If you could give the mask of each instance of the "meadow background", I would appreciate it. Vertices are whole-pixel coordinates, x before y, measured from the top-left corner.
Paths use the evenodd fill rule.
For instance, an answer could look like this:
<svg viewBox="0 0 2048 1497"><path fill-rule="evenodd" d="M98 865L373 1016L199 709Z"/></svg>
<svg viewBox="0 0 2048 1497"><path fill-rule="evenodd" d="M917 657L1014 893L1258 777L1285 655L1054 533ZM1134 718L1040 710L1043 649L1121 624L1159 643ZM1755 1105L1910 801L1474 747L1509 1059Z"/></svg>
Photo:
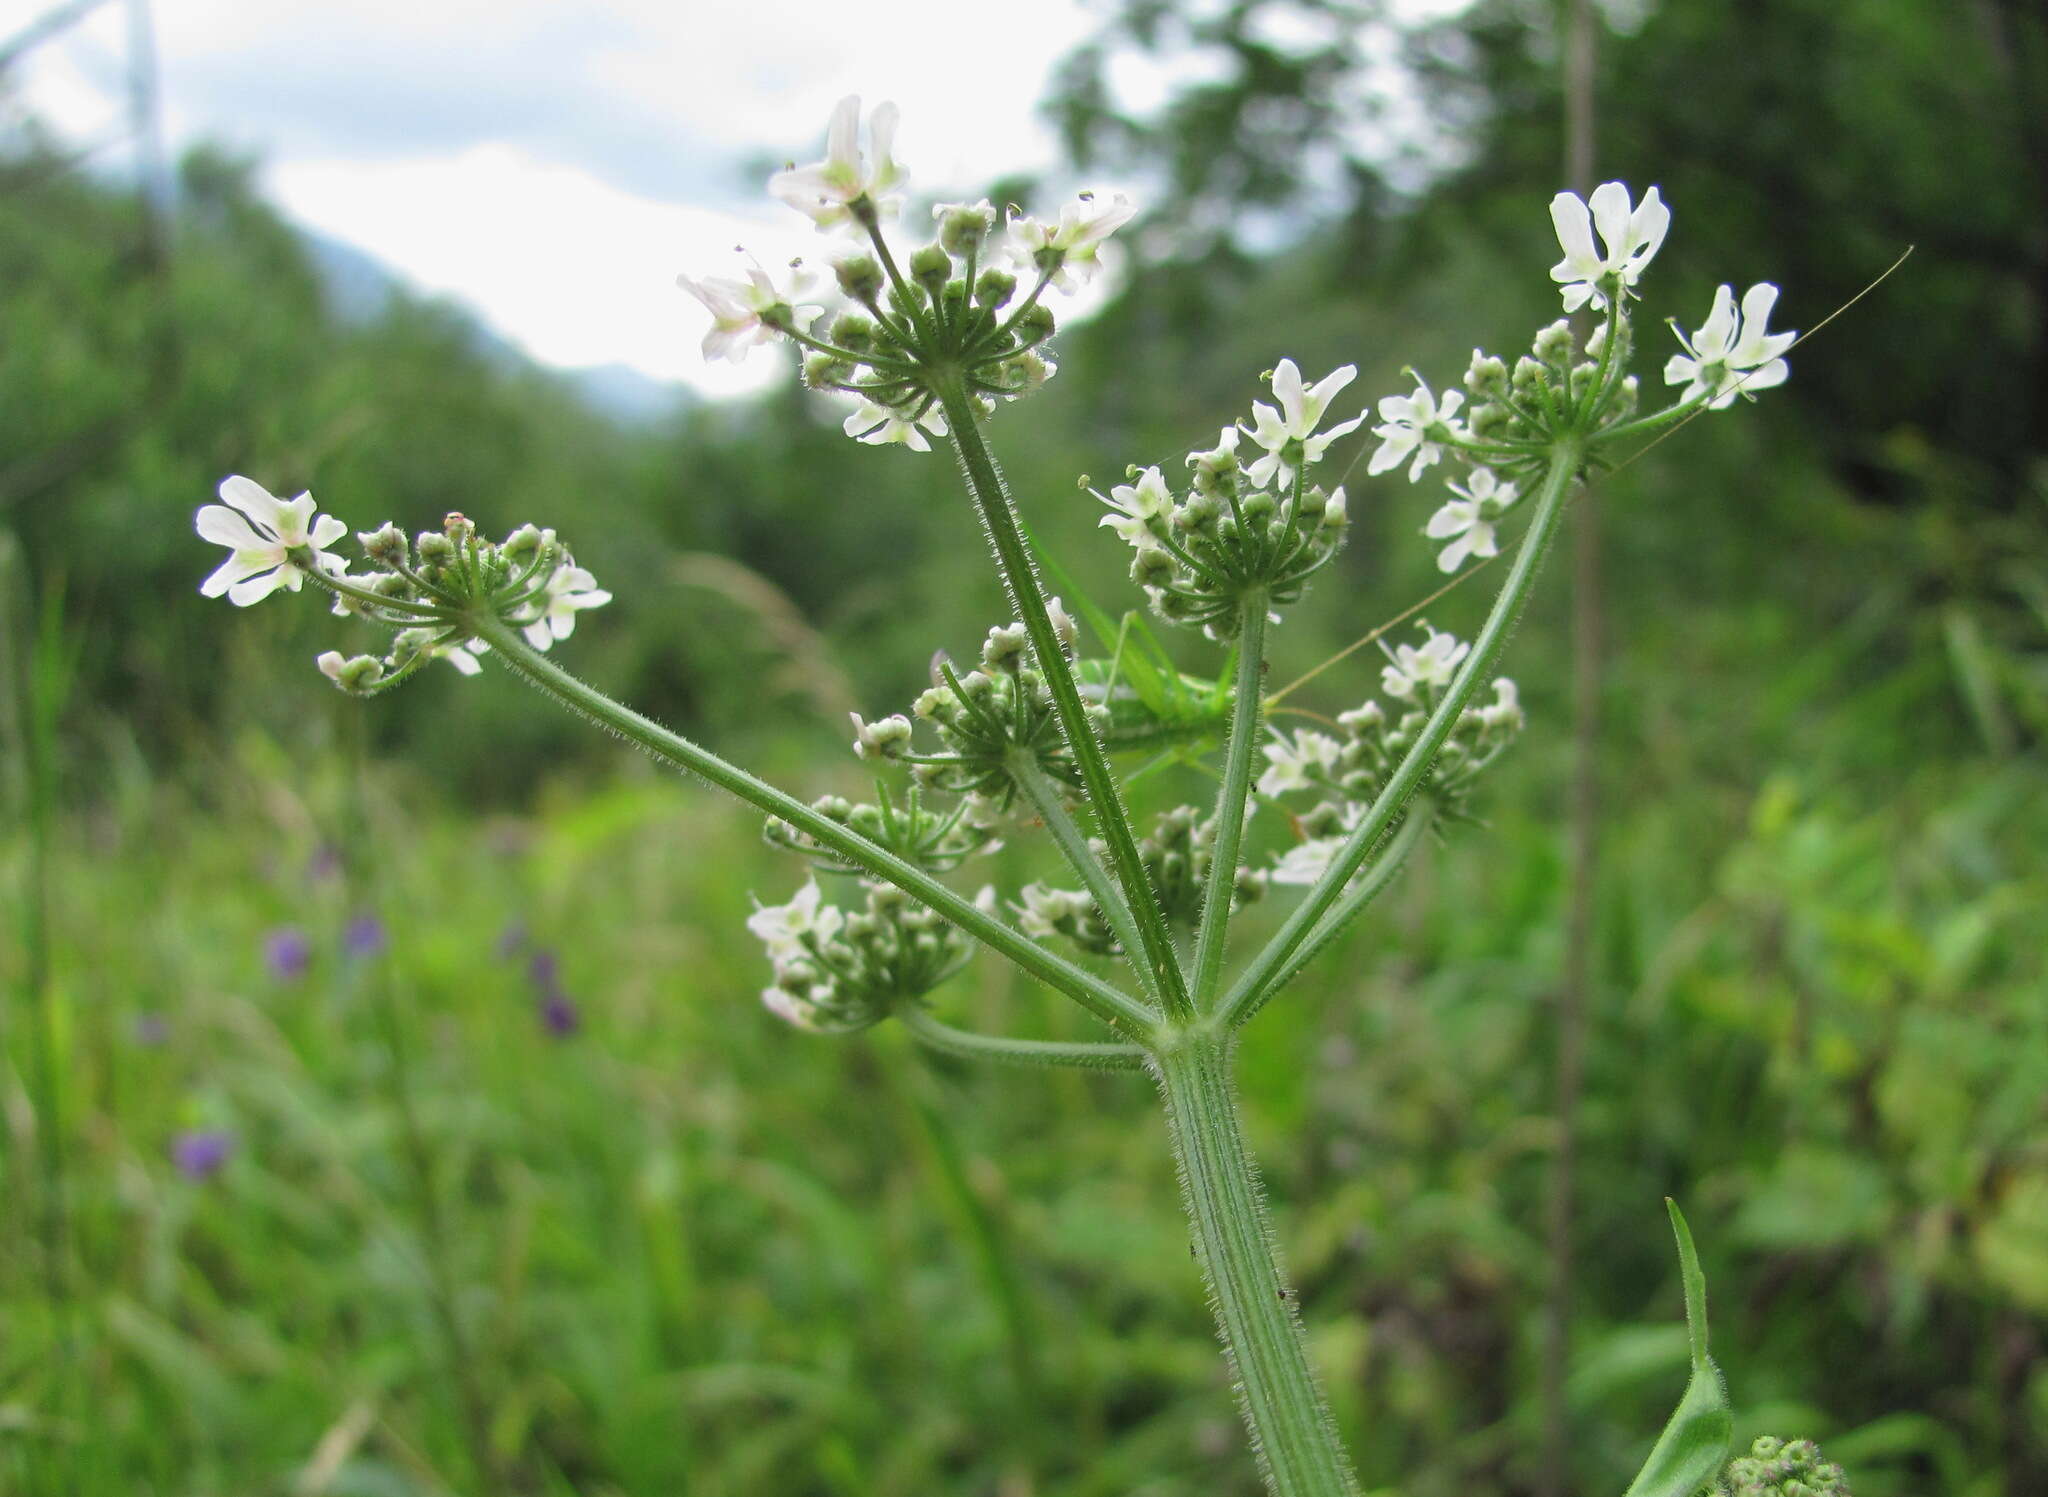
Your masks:
<svg viewBox="0 0 2048 1497"><path fill-rule="evenodd" d="M797 790L859 789L842 714L907 704L935 646L970 651L1001 605L949 460L853 448L822 401L795 391L625 421L485 338L458 309L396 293L365 313L224 151L183 159L169 249L142 233L135 194L27 133L0 161L0 1492L31 1494L759 1494L1211 1497L1256 1491L1180 1222L1163 1134L1142 1080L975 1071L923 1056L889 1027L845 1042L793 1034L758 1006L766 966L741 919L801 879L745 813L581 730L504 677L424 679L366 708L309 669L346 627L303 601L237 612L196 595L212 559L189 515L234 470L355 521L555 523L618 599L562 649L580 674ZM1786 326L1810 327L1914 245L1905 267L1793 357L1794 379L1754 408L1697 422L1602 486L1607 649L1598 723L1602 816L1573 1232L1568 1473L1545 1470L1541 1380L1571 774L1569 568L1560 558L1511 649L1532 729L1480 796L1488 821L1436 848L1246 1041L1248 1119L1338 1415L1371 1491L1429 1497L1620 1491L1684 1381L1678 1290L1660 1198L1680 1199L1700 1240L1741 1431L1813 1434L1871 1496L2030 1497L2048 1481L2048 85L2048 25L2024 0L1663 0L1603 12L1597 67L1599 176L1660 183L1677 214L1648 308L1695 321L1719 279L1778 281ZM1327 146L1360 97L1346 40L1274 42L1280 0L1197 8L1121 0L1046 87L1077 167L1150 181L1142 276L1059 343L1060 377L992 429L1031 525L1105 607L1135 601L1076 481L1202 446L1278 357L1361 366L1356 398L1397 389L1407 362L1443 379L1556 314L1544 204L1560 182L1562 91L1552 8L1494 0L1399 32L1429 118L1370 149ZM1276 682L1307 669L1435 586L1425 496L1392 479L1353 485L1351 547L1276 639ZM938 999L943 1013L1019 1032L1081 1036L1083 1023L983 958ZM1233 62L1142 119L1118 112L1115 60L1203 47ZM1361 656L1303 690L1313 712L1352 706L1375 675ZM1472 586L1429 610L1467 632L1486 603ZM1200 793L1194 776L1149 783L1158 805ZM1029 848L1002 855L1007 880L1043 872Z"/></svg>

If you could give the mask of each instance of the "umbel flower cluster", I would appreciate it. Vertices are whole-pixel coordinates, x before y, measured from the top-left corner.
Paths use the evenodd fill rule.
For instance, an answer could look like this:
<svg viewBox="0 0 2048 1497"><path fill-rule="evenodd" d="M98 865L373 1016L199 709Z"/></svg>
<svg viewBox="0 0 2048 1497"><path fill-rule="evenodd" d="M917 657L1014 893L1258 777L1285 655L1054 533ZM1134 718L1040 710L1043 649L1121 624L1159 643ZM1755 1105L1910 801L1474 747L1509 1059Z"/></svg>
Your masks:
<svg viewBox="0 0 2048 1497"><path fill-rule="evenodd" d="M787 905L759 907L747 921L749 929L763 941L774 968L774 981L761 994L768 1009L797 1027L815 1032L846 1033L869 1027L891 1013L903 1001L920 998L954 975L971 955L971 942L951 924L886 883L864 879L865 907L851 915L822 900L821 888L813 879ZM995 893L986 887L977 900L982 909L994 909Z"/></svg>
<svg viewBox="0 0 2048 1497"><path fill-rule="evenodd" d="M887 102L869 116L863 149L859 97L849 96L832 113L824 161L778 172L768 191L841 243L829 257L830 276L841 298L821 325L823 279L799 260L780 282L756 263L743 279L680 276L678 280L713 316L704 354L737 361L758 344L787 339L804 351L803 378L812 388L849 394L857 403L843 423L847 434L870 444L900 443L920 452L948 431L932 376L940 371L965 383L979 411L1033 392L1057 371L1040 350L1055 331L1055 318L1042 299L1049 288L1071 294L1092 279L1109 259L1108 238L1136 213L1126 196L1082 193L1048 223L1012 209L1000 214L989 200L936 204L932 238L899 258L883 227L901 218L907 175L892 153L899 111Z"/></svg>
<svg viewBox="0 0 2048 1497"><path fill-rule="evenodd" d="M1471 646L1424 623L1418 626L1426 638L1420 646L1394 645L1382 670L1382 691L1391 707L1373 698L1336 718L1341 737L1306 728L1291 735L1278 731L1264 749L1267 767L1257 783L1258 794L1271 798L1306 792L1323 797L1295 820L1305 839L1281 856L1271 875L1281 884L1312 884L1322 877L1363 813L1382 792L1451 682ZM1497 677L1490 703L1462 710L1424 785L1440 819L1448 823L1470 817L1467 805L1476 778L1520 736L1525 720L1514 681Z"/></svg>
<svg viewBox="0 0 2048 1497"><path fill-rule="evenodd" d="M1195 925L1207 891L1214 855L1217 822L1192 805L1179 805L1157 816L1148 834L1137 842L1138 853L1170 928L1186 932ZM1059 937L1093 956L1122 956L1124 948L1091 894L1035 881L1022 888L1015 908L1020 930L1041 940ZM1236 870L1231 894L1234 911L1260 898L1266 892L1268 874L1241 864ZM1099 839L1091 841L1091 850L1099 859L1105 851Z"/></svg>
<svg viewBox="0 0 2048 1497"><path fill-rule="evenodd" d="M1731 1462L1710 1497L1852 1497L1841 1466L1824 1460L1818 1447L1810 1440L1785 1441L1771 1436L1758 1437L1747 1454Z"/></svg>
<svg viewBox="0 0 2048 1497"><path fill-rule="evenodd" d="M230 549L230 557L202 584L201 592L247 607L280 589L296 592L309 580L332 596L335 615L356 616L396 631L386 653L344 656L338 651L322 652L316 664L339 688L356 695L374 695L400 683L429 661L443 658L465 675L477 674L486 645L477 635L477 620L484 614L513 626L539 651L573 634L578 613L611 601L552 531L524 525L498 543L481 538L472 522L457 512L446 516L442 528L410 539L391 522L356 538L372 570L353 574L343 558L327 549L347 534L347 525L332 516L318 515L310 492L282 502L252 480L236 474L219 485L222 504L202 507L195 522L201 537Z"/></svg>

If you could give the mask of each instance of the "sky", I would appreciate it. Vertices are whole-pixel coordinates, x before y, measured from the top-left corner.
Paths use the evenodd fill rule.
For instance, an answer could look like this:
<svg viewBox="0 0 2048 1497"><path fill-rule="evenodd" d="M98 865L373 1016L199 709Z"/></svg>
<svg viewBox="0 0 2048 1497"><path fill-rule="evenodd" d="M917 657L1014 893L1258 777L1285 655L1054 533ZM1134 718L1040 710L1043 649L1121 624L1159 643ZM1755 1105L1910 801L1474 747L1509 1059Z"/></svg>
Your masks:
<svg viewBox="0 0 2048 1497"><path fill-rule="evenodd" d="M154 0L164 124L171 152L205 139L258 154L264 191L294 220L371 253L417 289L452 296L540 362L570 367L618 363L716 395L751 390L777 374L768 361L707 365L698 348L709 317L675 285L676 274L736 274L738 244L771 265L825 248L805 219L768 199L760 184L773 167L820 158L826 115L844 93L897 100L904 113L895 154L911 170L913 191L944 194L1056 165L1056 139L1035 110L1053 64L1094 26L1081 0L998 6L971 0L331 0ZM87 141L123 120L129 6L113 0L80 26L29 55L16 71L16 97L67 140ZM0 39L11 37L59 0L0 0Z"/></svg>

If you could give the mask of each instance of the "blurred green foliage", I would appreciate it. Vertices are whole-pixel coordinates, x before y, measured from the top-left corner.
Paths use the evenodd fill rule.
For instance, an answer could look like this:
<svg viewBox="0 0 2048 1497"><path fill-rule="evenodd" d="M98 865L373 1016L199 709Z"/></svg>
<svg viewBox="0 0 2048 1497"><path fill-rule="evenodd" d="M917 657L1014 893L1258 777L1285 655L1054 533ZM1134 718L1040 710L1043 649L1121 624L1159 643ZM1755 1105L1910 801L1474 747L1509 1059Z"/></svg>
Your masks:
<svg viewBox="0 0 2048 1497"><path fill-rule="evenodd" d="M297 241L224 157L191 158L169 273L134 250L133 203L32 153L0 171L0 839L0 1173L0 1491L396 1493L478 1489L466 1401L482 1405L484 1462L514 1492L1215 1494L1253 1491L1141 1081L967 1072L911 1054L892 1031L845 1044L792 1036L759 1011L745 894L781 898L798 870L760 848L752 818L665 783L500 679L425 679L368 712L326 688L310 658L359 626L281 602L240 613L196 596L210 557L189 515L234 470L354 521L554 523L619 599L565 647L576 670L804 790L853 787L840 711L903 706L936 646L968 650L1001 607L948 463L848 445L822 403L793 393L625 431L578 407L561 382L490 356L458 314L405 297L368 325L336 319ZM1667 5L1601 46L1602 173L1662 182L1678 220L1649 284L1652 311L1696 320L1717 280L1778 279L1807 327L1916 241L1906 268L1794 357L1794 381L1753 410L1696 423L1607 483L1613 650L1604 705L1607 832L1585 1111L1572 1399L1582 1489L1619 1490L1685 1381L1686 1347L1659 1196L1680 1197L1701 1243L1738 1432L1816 1435L1866 1493L2025 1497L2048 1486L2048 768L2048 486L2041 475L2048 245L2040 236L2042 27L2021 5ZM1532 1490L1553 994L1560 963L1566 601L1557 575L1513 646L1534 732L1486 796L1492 820L1432 856L1246 1043L1249 1118L1340 1418L1371 1486L1416 1497ZM1321 101L1354 63L1252 59L1159 128L1112 124L1084 57L1067 75L1074 141L1171 168L1152 240L1185 250L1060 341L1061 377L992 431L1035 532L1106 607L1132 601L1075 475L1172 460L1246 405L1274 360L1361 364L1361 397L1548 320L1557 99L1546 7L1486 6L1408 36L1470 155L1423 190L1349 164L1347 192L1287 176L1305 134L1263 129L1288 97ZM1353 488L1354 545L1275 641L1285 682L1435 586L1423 496L1394 481ZM944 1005L992 1027L1076 1035L1073 1021L984 961ZM512 921L559 958L584 1030L552 1037L524 962L495 950ZM1125 5L1108 47L1206 45L1173 7ZM34 663L68 683L50 778L32 772ZM1251 183L1259 205L1306 236L1271 255L1217 233ZM195 1126L236 1138L218 1178L183 1179L167 1150ZM1355 658L1288 702L1325 715L1354 704L1373 673ZM289 923L313 938L304 979L266 975L263 936ZM347 957L345 922L375 908L392 935L389 961ZM1215 8L1246 51L1262 38L1266 1ZM1468 587L1429 610L1441 627L1469 627L1484 602ZM1164 775L1147 792L1170 804L1202 783Z"/></svg>

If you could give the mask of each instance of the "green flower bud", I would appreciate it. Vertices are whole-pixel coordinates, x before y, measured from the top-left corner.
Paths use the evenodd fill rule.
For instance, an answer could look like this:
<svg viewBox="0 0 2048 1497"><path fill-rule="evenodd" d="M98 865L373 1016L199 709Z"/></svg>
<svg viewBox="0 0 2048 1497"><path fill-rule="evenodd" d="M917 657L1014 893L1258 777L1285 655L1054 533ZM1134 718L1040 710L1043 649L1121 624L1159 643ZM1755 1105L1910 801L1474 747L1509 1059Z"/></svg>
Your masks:
<svg viewBox="0 0 2048 1497"><path fill-rule="evenodd" d="M993 207L985 201L975 204L957 205L944 212L939 221L939 242L949 254L964 257L971 251L978 249L993 229L995 218Z"/></svg>
<svg viewBox="0 0 2048 1497"><path fill-rule="evenodd" d="M871 255L857 254L845 258L835 263L834 272L842 291L852 299L865 303L872 302L880 293L885 283L885 275L880 265Z"/></svg>
<svg viewBox="0 0 2048 1497"><path fill-rule="evenodd" d="M953 267L952 258L942 246L936 243L922 246L911 254L908 264L911 278L923 287L929 295L936 296L952 274Z"/></svg>
<svg viewBox="0 0 2048 1497"><path fill-rule="evenodd" d="M999 268L992 268L981 273L975 282L974 295L978 305L988 308L999 308L1007 303L1015 292L1017 281L1015 276Z"/></svg>
<svg viewBox="0 0 2048 1497"><path fill-rule="evenodd" d="M865 352L873 346L878 328L871 318L858 312L849 311L841 314L830 324L830 340L853 352Z"/></svg>
<svg viewBox="0 0 2048 1497"><path fill-rule="evenodd" d="M388 567L403 565L409 560L410 554L406 538L393 524L388 522L376 531L357 535L366 557L375 563Z"/></svg>

